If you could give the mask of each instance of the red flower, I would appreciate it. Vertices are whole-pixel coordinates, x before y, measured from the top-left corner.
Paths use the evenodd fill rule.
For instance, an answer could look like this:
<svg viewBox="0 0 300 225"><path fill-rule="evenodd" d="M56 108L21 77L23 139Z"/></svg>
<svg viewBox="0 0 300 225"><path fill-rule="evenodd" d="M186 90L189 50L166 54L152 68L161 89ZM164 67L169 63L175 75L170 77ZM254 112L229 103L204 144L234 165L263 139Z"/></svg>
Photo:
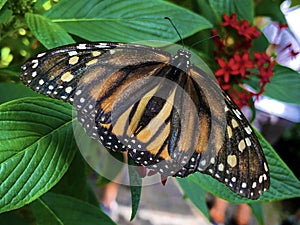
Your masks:
<svg viewBox="0 0 300 225"><path fill-rule="evenodd" d="M242 35L246 37L246 39L253 39L257 38L260 34L260 33L257 29L256 27L252 26L250 26L249 22L247 20L243 20L237 28L238 34Z"/></svg>
<svg viewBox="0 0 300 225"><path fill-rule="evenodd" d="M217 31L214 27L212 30L212 34L213 38L214 41L217 46L218 49L220 49L224 48L224 43L217 33Z"/></svg>
<svg viewBox="0 0 300 225"><path fill-rule="evenodd" d="M229 62L227 62L220 58L217 58L217 61L221 68L215 72L216 77L223 76L225 83L228 83L230 78L230 75L236 75L240 72L237 71L238 67L238 65L236 65L233 58L230 59Z"/></svg>
<svg viewBox="0 0 300 225"><path fill-rule="evenodd" d="M215 55L219 68L215 73L215 75L222 89L226 91L232 97L235 102L240 107L251 104L254 101L253 96L257 97L263 93L265 85L269 82L271 76L273 76L273 67L274 63L271 58L265 53L261 53L255 52L252 57L249 52L253 44L253 40L259 36L260 32L255 26L251 26L247 20L237 21L236 14L232 14L230 17L224 13L222 27L220 30L225 33L219 37L221 38L214 38L215 48ZM259 80L258 87L259 89L257 93L252 93L242 87L245 80L250 78L250 76L256 76ZM294 51L289 55L297 55L298 51ZM212 32L214 37L217 33L214 28Z"/></svg>
<svg viewBox="0 0 300 225"><path fill-rule="evenodd" d="M250 104L250 100L252 99L253 95L253 94L244 89L242 91L234 90L230 93L229 93L232 99L237 105L240 109L241 108L244 106L249 106Z"/></svg>
<svg viewBox="0 0 300 225"><path fill-rule="evenodd" d="M269 64L271 62L271 58L264 52L260 53L258 52L254 52L255 61L258 67L263 67L266 65L264 64Z"/></svg>
<svg viewBox="0 0 300 225"><path fill-rule="evenodd" d="M273 69L274 64L275 66L275 62L273 62L269 64L268 67L261 67L259 68L260 76L260 83L262 86L265 85L265 84L270 82L270 76L271 78L274 74Z"/></svg>
<svg viewBox="0 0 300 225"><path fill-rule="evenodd" d="M237 69L239 73L242 77L245 77L246 73L246 70L249 68L253 68L254 66L253 62L249 59L249 54L248 52L244 52L244 54L242 55L236 53L233 57L236 65L238 65L238 69Z"/></svg>
<svg viewBox="0 0 300 225"><path fill-rule="evenodd" d="M222 89L222 90L227 91L231 89L232 87L233 86L229 83L224 83L223 79L220 77L218 77L217 80L219 84Z"/></svg>
<svg viewBox="0 0 300 225"><path fill-rule="evenodd" d="M223 14L223 18L224 22L221 24L224 26L230 26L234 28L238 27L239 24L237 20L236 19L236 15L234 12L229 18L227 14Z"/></svg>

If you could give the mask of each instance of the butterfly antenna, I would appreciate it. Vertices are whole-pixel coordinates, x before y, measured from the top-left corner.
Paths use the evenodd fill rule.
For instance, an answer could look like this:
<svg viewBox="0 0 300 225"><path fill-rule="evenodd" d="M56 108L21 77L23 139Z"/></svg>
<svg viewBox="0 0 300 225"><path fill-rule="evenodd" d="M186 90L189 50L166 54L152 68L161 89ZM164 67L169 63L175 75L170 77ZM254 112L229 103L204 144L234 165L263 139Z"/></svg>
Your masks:
<svg viewBox="0 0 300 225"><path fill-rule="evenodd" d="M193 46L194 46L208 40L212 39L216 37L220 37L219 38L221 37L218 35L214 35L210 37L209 38L203 39L199 41L196 42L189 47L190 50Z"/></svg>
<svg viewBox="0 0 300 225"><path fill-rule="evenodd" d="M164 17L164 19L167 19L173 27L178 35L181 41L182 45L183 49L184 48L184 44L183 39L180 34L178 30L172 20L168 17Z"/></svg>

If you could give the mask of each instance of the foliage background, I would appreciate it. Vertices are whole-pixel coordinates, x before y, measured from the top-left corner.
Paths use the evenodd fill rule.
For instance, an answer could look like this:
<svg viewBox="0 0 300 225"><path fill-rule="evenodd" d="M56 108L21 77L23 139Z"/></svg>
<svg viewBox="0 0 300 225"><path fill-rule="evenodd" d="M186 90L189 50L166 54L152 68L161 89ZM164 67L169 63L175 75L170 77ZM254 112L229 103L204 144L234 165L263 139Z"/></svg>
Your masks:
<svg viewBox="0 0 300 225"><path fill-rule="evenodd" d="M235 12L240 20L247 19L252 25L256 16L267 16L278 22L285 23L285 19L279 8L281 1L263 0L258 1L240 0L155 1L121 0L106 1L94 0L87 1L81 0L75 2L66 0L57 1L38 0L34 1L24 0L12 1L0 0L0 44L1 50L0 73L0 131L0 213L0 224L6 224L13 219L16 223L22 220L22 224L115 224L99 208L95 196L87 182L88 167L79 154L73 135L73 122L71 106L60 101L41 96L19 82L20 65L31 56L44 50L71 43L87 41L110 41L131 42L143 40L158 40L172 42L180 40L168 22L162 18L166 16L170 17L183 37L187 46L211 36L211 28L221 23L223 12L229 15ZM239 197L227 189L224 185L205 175L197 173L185 179L178 179L179 183L192 202L208 217L208 212L205 199L198 196L203 190L208 191L233 203L249 203L256 213L257 218L262 218L262 212L257 202L287 199L300 196L300 182L268 143L261 137L259 137L271 170L271 188L257 201L253 201ZM299 73L279 65L265 95L291 103L300 104L299 92L300 82ZM215 71L217 65L214 60L212 40L196 45L194 51ZM140 189L132 186L133 217L138 209ZM268 45L266 39L261 38L252 49L266 49ZM258 220L263 225L263 219ZM297 136L291 134L289 138Z"/></svg>

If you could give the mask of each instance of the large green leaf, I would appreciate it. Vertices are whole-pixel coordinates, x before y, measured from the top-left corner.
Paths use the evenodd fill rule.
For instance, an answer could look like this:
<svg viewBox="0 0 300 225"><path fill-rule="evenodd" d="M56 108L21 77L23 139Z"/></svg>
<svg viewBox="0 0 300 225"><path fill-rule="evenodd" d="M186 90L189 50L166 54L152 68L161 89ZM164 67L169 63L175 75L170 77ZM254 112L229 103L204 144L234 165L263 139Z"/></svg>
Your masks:
<svg viewBox="0 0 300 225"><path fill-rule="evenodd" d="M244 198L241 197L231 191L223 184L214 179L210 176L200 173L195 173L183 179L188 179L193 183L193 189L197 190L198 187L200 187L211 193L228 201L234 203L242 203L262 201L272 201L285 199L289 198L300 197L300 182L294 175L284 162L280 158L274 150L268 143L261 135L257 133L259 137L261 145L263 149L269 165L271 180L271 185L270 190L267 191L256 201ZM190 182L189 185L192 185Z"/></svg>
<svg viewBox="0 0 300 225"><path fill-rule="evenodd" d="M31 204L31 208L32 208L37 220L37 225L115 225L115 223L104 213L98 208L92 205L87 203L71 197L53 193L49 192Z"/></svg>
<svg viewBox="0 0 300 225"><path fill-rule="evenodd" d="M233 0L235 1L229 0L221 0L217 1L213 0L209 0L209 2L213 10L221 17L222 14L225 13L230 16L232 13L236 13L239 20L247 19L251 24L252 23L254 18L254 9L253 0Z"/></svg>
<svg viewBox="0 0 300 225"><path fill-rule="evenodd" d="M60 46L72 43L74 43L74 41L70 35L61 27L56 23L53 23L52 21L45 17L41 15L29 13L26 13L25 17L27 24L31 31L35 36L45 47L49 49Z"/></svg>
<svg viewBox="0 0 300 225"><path fill-rule="evenodd" d="M31 89L27 87L22 84L13 83L7 82L3 82L5 83L0 83L0 104L6 102L23 97L28 97L41 96L41 95Z"/></svg>
<svg viewBox="0 0 300 225"><path fill-rule="evenodd" d="M27 211L24 211L24 209L21 210L23 210L22 213L19 212L21 211L16 211L18 210L2 213L0 215L0 224L7 225L32 225L28 220L28 218L24 218L24 214L22 215L23 212L27 213ZM30 213L26 214L27 215Z"/></svg>
<svg viewBox="0 0 300 225"><path fill-rule="evenodd" d="M204 215L208 220L210 217L208 208L206 202L206 192L200 187L194 188L195 185L194 184L191 180L187 179L185 179L177 178L177 180L183 190L185 194L191 201Z"/></svg>
<svg viewBox="0 0 300 225"><path fill-rule="evenodd" d="M142 179L140 175L137 170L137 166L132 158L128 157L129 170L130 188L131 192L132 210L130 221L133 220L137 212L139 205L141 196L142 186Z"/></svg>
<svg viewBox="0 0 300 225"><path fill-rule="evenodd" d="M68 170L60 181L57 185L56 184L52 190L51 188L51 192L55 192L61 194L67 195L73 197L74 197L83 201L88 201L89 197L89 187L87 182L86 165L84 160L81 155L79 151L78 151Z"/></svg>
<svg viewBox="0 0 300 225"><path fill-rule="evenodd" d="M53 22L59 25L69 32L90 41L119 41L126 42L146 40L161 40L173 42L178 40L179 38L174 29L164 17L170 17L183 37L189 36L201 30L213 27L211 23L204 18L188 10L175 5L171 3L158 0L149 1L131 0L116 0L108 1L92 0L88 1L84 0L72 1L66 0L62 0L43 15L47 17Z"/></svg>
<svg viewBox="0 0 300 225"><path fill-rule="evenodd" d="M299 6L300 4L300 0L291 0L291 4L290 7Z"/></svg>
<svg viewBox="0 0 300 225"><path fill-rule="evenodd" d="M7 1L8 0L0 0L0 8L1 10L3 6L4 6Z"/></svg>
<svg viewBox="0 0 300 225"><path fill-rule="evenodd" d="M249 203L248 205L251 207L252 211L253 214L260 225L264 225L264 217L262 203L260 202L256 202L258 203Z"/></svg>
<svg viewBox="0 0 300 225"><path fill-rule="evenodd" d="M284 15L282 11L281 10L280 6L283 1L284 0L275 0L277 1L271 0L265 0L261 1L258 1L258 3L255 8L255 15L258 16L266 16L271 18L272 20L277 21L282 24L286 24L287 23Z"/></svg>
<svg viewBox="0 0 300 225"><path fill-rule="evenodd" d="M300 104L300 74L297 72L289 68L283 66L277 65L274 67L274 71L275 75L270 79L270 83L266 84L264 95L268 96L270 97L284 102L296 104Z"/></svg>
<svg viewBox="0 0 300 225"><path fill-rule="evenodd" d="M77 149L76 143L73 138L72 125L71 106L58 100L53 100L49 98L24 98L0 105L0 205L0 212L7 211L18 208L27 204L34 200L49 190L60 180L67 170L72 160Z"/></svg>

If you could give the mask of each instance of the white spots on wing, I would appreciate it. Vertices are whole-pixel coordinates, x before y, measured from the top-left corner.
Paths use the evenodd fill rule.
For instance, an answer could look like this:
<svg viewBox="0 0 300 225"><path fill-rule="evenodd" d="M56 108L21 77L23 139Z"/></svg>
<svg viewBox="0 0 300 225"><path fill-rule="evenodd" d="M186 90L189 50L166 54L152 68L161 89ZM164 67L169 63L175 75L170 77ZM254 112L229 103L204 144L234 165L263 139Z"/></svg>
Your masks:
<svg viewBox="0 0 300 225"><path fill-rule="evenodd" d="M40 62L36 59L35 59L33 60L32 61L32 65L33 63L32 67L33 69L37 68L37 67L39 63Z"/></svg>
<svg viewBox="0 0 300 225"><path fill-rule="evenodd" d="M243 182L241 186L242 188L246 188L247 187L247 183L245 182Z"/></svg>
<svg viewBox="0 0 300 225"><path fill-rule="evenodd" d="M220 163L218 166L218 170L220 171L224 171L224 164Z"/></svg>
<svg viewBox="0 0 300 225"><path fill-rule="evenodd" d="M228 166L235 167L237 164L237 159L236 155L228 155L227 158L227 163L230 165Z"/></svg>
<svg viewBox="0 0 300 225"><path fill-rule="evenodd" d="M74 74L73 76L69 71L65 73L61 76L61 80L64 82L69 82L74 78Z"/></svg>
<svg viewBox="0 0 300 225"><path fill-rule="evenodd" d="M247 146L250 147L252 143L251 142L249 138L247 137L246 136L245 141Z"/></svg>
<svg viewBox="0 0 300 225"><path fill-rule="evenodd" d="M94 57L97 57L101 55L102 53L99 51L92 51L91 55Z"/></svg>
<svg viewBox="0 0 300 225"><path fill-rule="evenodd" d="M69 52L68 53L69 56L74 56L78 54L77 51L71 51Z"/></svg>
<svg viewBox="0 0 300 225"><path fill-rule="evenodd" d="M40 79L39 81L39 85L43 85L45 83L43 79Z"/></svg>
<svg viewBox="0 0 300 225"><path fill-rule="evenodd" d="M227 129L228 137L231 138L233 134L232 131L232 129L228 124Z"/></svg>
<svg viewBox="0 0 300 225"><path fill-rule="evenodd" d="M238 147L239 151L243 152L245 150L246 146L245 141L243 140L241 140L238 145Z"/></svg>
<svg viewBox="0 0 300 225"><path fill-rule="evenodd" d="M86 44L81 43L81 45L80 43L77 47L77 49L82 49L82 50L86 49Z"/></svg>
<svg viewBox="0 0 300 225"><path fill-rule="evenodd" d="M242 120L241 116L241 112L237 109L233 109L234 114L235 114L238 119Z"/></svg>
<svg viewBox="0 0 300 225"><path fill-rule="evenodd" d="M263 181L263 175L260 175L259 178L258 182L261 184Z"/></svg>
<svg viewBox="0 0 300 225"><path fill-rule="evenodd" d="M264 161L264 169L267 173L268 171L268 167L266 163Z"/></svg>
<svg viewBox="0 0 300 225"><path fill-rule="evenodd" d="M35 71L33 71L31 75L32 77L36 77L37 76L37 72Z"/></svg>
<svg viewBox="0 0 300 225"><path fill-rule="evenodd" d="M200 165L205 166L206 164L206 160L204 159L200 161Z"/></svg>
<svg viewBox="0 0 300 225"><path fill-rule="evenodd" d="M69 58L69 63L70 65L74 65L78 63L79 59L79 57L77 56L71 56L73 57Z"/></svg>
<svg viewBox="0 0 300 225"><path fill-rule="evenodd" d="M239 126L236 120L234 119L232 119L231 122L233 128L235 128Z"/></svg>
<svg viewBox="0 0 300 225"><path fill-rule="evenodd" d="M84 103L85 101L86 100L82 97L82 99L81 97L79 101L81 102L79 103Z"/></svg>
<svg viewBox="0 0 300 225"><path fill-rule="evenodd" d="M266 182L267 178L267 175L265 174L263 174L263 178Z"/></svg>
<svg viewBox="0 0 300 225"><path fill-rule="evenodd" d="M76 95L78 96L79 95L82 93L82 90L77 90L75 94Z"/></svg>
<svg viewBox="0 0 300 225"><path fill-rule="evenodd" d="M235 178L237 177L232 177L231 180L234 184L235 183L237 179Z"/></svg>
<svg viewBox="0 0 300 225"><path fill-rule="evenodd" d="M66 87L65 90L65 92L69 94L70 92L71 94L72 88L73 87L68 86L70 87Z"/></svg>
<svg viewBox="0 0 300 225"><path fill-rule="evenodd" d="M93 46L96 48L102 48L109 47L108 43L106 43L102 42L104 43L99 43L96 45Z"/></svg>
<svg viewBox="0 0 300 225"><path fill-rule="evenodd" d="M93 59L87 62L86 65L87 66L89 66L97 63L98 61L98 59L94 58L96 59Z"/></svg>
<svg viewBox="0 0 300 225"><path fill-rule="evenodd" d="M46 52L42 53L39 53L37 56L37 58L39 58L43 57L46 53Z"/></svg>
<svg viewBox="0 0 300 225"><path fill-rule="evenodd" d="M246 133L250 135L252 132L252 130L250 126L248 126L244 128L246 132Z"/></svg>

